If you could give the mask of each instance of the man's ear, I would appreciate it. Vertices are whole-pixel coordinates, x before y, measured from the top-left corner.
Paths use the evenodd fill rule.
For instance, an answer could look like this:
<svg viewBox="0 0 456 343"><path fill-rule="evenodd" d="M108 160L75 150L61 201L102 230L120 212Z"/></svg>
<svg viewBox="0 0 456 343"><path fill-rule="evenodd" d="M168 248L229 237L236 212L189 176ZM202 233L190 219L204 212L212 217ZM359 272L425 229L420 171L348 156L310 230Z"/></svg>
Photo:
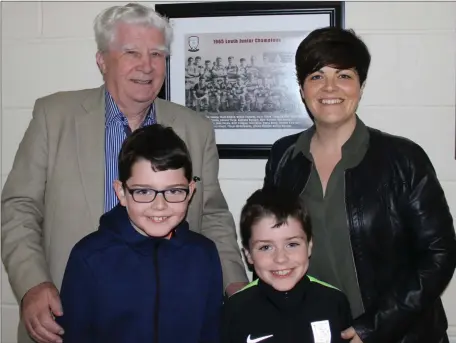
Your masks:
<svg viewBox="0 0 456 343"><path fill-rule="evenodd" d="M310 240L308 244L308 258L310 258L312 253L313 244L313 240Z"/></svg>
<svg viewBox="0 0 456 343"><path fill-rule="evenodd" d="M118 180L116 180L113 182L113 186L116 194L118 198L120 203L122 206L126 206L126 197L125 190L122 183Z"/></svg>
<svg viewBox="0 0 456 343"><path fill-rule="evenodd" d="M98 51L96 54L96 62L100 71L102 75L105 75L106 71L106 65L105 58L102 52Z"/></svg>

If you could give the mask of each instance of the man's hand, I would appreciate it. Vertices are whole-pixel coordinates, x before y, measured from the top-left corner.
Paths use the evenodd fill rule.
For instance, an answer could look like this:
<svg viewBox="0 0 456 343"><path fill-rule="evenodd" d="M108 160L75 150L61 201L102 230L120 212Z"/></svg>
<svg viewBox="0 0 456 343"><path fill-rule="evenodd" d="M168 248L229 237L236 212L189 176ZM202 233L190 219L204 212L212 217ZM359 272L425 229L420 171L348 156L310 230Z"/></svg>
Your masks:
<svg viewBox="0 0 456 343"><path fill-rule="evenodd" d="M341 337L346 340L350 340L350 343L363 343L359 336L357 334L353 327L351 327L345 330L341 333Z"/></svg>
<svg viewBox="0 0 456 343"><path fill-rule="evenodd" d="M225 291L228 297L229 297L249 284L247 283L249 282L234 282L236 283L232 283L227 286Z"/></svg>
<svg viewBox="0 0 456 343"><path fill-rule="evenodd" d="M53 316L62 316L63 314L61 303L58 291L54 285L50 282L44 282L30 289L23 298L21 304L21 318L30 336L39 343L61 343L63 339L59 336L64 333L63 329L56 323Z"/></svg>

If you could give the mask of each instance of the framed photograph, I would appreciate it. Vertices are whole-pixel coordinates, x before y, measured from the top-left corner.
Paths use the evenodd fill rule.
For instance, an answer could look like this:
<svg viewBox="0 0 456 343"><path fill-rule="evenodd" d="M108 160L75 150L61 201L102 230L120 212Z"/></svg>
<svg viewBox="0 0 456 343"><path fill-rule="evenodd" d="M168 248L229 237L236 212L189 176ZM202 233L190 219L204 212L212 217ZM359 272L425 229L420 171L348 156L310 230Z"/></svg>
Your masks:
<svg viewBox="0 0 456 343"><path fill-rule="evenodd" d="M343 27L343 2L283 1L248 2L238 1L171 4L156 4L156 11L168 17L174 30L174 38L171 48L171 54L167 62L167 77L159 96L203 113L212 120L215 131L218 150L220 158L243 159L263 159L268 157L271 145L279 138L305 130L312 124L301 98L295 74L294 60L297 47L307 34L317 28L331 26Z"/></svg>

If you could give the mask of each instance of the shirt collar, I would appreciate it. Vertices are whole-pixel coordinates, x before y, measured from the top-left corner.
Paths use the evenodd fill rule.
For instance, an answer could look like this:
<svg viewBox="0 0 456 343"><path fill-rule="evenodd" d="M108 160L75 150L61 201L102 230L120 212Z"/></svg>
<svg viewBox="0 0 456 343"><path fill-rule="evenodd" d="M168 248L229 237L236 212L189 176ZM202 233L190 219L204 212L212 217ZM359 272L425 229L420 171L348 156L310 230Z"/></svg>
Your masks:
<svg viewBox="0 0 456 343"><path fill-rule="evenodd" d="M107 89L105 89L105 105L106 103L105 112L105 118L106 126L110 126L114 123L119 122L124 125L128 125L128 121L124 115L120 110L118 106ZM155 103L152 103L144 120L141 126L150 125L155 122Z"/></svg>
<svg viewBox="0 0 456 343"><path fill-rule="evenodd" d="M342 155L345 156L355 153L368 145L369 137L369 133L367 128L360 118L356 114L356 125L354 130L349 139L346 141L342 147ZM311 140L316 130L315 124L299 136L293 153L294 158L298 153L302 152L308 159L312 159L310 152L310 146Z"/></svg>

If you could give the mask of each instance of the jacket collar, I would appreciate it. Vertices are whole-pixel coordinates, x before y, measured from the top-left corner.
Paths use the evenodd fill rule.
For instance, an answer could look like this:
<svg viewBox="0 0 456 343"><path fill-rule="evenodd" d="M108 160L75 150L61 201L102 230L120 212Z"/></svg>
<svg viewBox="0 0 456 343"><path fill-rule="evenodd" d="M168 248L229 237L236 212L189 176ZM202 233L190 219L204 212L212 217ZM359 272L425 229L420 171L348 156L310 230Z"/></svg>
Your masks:
<svg viewBox="0 0 456 343"><path fill-rule="evenodd" d="M171 238L167 239L163 238L146 236L138 232L133 226L129 218L126 208L119 204L108 212L103 215L100 219L100 230L104 230L115 236L129 245L131 248L144 255L151 255L159 244L169 246L173 246L178 248L185 244L188 239L189 229L188 223L184 221L176 227Z"/></svg>
<svg viewBox="0 0 456 343"><path fill-rule="evenodd" d="M295 308L299 308L306 297L310 283L310 279L305 274L302 279L289 291L284 292L276 290L270 285L266 283L259 279L258 284L259 289L261 293L269 299L273 305L282 310L291 310Z"/></svg>

